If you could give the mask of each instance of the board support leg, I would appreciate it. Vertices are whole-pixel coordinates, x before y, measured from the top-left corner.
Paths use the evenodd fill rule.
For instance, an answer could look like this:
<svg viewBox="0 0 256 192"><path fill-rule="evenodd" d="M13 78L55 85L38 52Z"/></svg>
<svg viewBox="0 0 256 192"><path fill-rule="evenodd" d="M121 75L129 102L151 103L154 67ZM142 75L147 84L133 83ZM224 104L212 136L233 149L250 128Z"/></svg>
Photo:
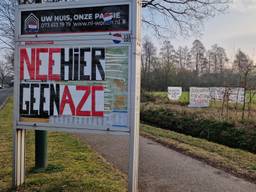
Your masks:
<svg viewBox="0 0 256 192"><path fill-rule="evenodd" d="M17 187L21 185L25 182L25 130L21 129L18 129L14 131L14 159L13 163L14 168L13 175L13 187Z"/></svg>
<svg viewBox="0 0 256 192"><path fill-rule="evenodd" d="M129 146L129 161L128 178L128 192L137 192L138 188L138 168L139 162L138 164L139 158L139 133L131 133L130 137ZM137 129L133 130L136 132L139 130Z"/></svg>

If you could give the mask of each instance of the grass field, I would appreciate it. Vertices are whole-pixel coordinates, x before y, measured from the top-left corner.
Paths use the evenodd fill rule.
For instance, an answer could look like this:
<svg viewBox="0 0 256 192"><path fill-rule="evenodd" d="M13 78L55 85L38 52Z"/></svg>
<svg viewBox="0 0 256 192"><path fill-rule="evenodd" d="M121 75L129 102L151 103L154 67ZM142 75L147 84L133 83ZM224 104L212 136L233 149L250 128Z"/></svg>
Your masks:
<svg viewBox="0 0 256 192"><path fill-rule="evenodd" d="M221 168L229 172L234 174L248 179L256 183L256 154L255 154L238 149L235 149L218 144L202 139L196 138L182 134L167 130L162 129L144 124L141 124L141 134L145 136L171 148L179 151L185 154L207 162L207 163L219 168Z"/></svg>
<svg viewBox="0 0 256 192"><path fill-rule="evenodd" d="M127 191L126 186L127 184L126 177L92 150L86 145L80 142L71 135L63 133L54 133L56 132L49 133L48 144L49 166L44 172L38 172L33 169L34 163L34 135L32 131L28 131L26 134L26 183L16 191L33 192L39 191L42 192L64 191L73 192L122 192ZM0 111L0 188L0 192L7 191L11 191L12 156L12 127L11 123L12 119L12 100L9 100L4 109Z"/></svg>
<svg viewBox="0 0 256 192"><path fill-rule="evenodd" d="M188 104L189 102L189 92L185 91L183 91L181 96L178 102L178 103L183 104ZM152 92L150 93L157 97L161 98L165 99L164 98L168 99L167 98L168 93L166 92Z"/></svg>

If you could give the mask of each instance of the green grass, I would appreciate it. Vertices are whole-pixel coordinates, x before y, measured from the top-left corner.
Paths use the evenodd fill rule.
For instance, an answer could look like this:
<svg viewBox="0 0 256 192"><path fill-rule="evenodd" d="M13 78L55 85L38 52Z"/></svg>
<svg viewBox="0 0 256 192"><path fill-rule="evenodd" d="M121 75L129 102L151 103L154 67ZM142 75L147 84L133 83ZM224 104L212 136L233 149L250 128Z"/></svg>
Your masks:
<svg viewBox="0 0 256 192"><path fill-rule="evenodd" d="M202 139L196 138L182 134L171 131L165 130L155 127L143 124L141 124L141 134L163 144L182 152L186 154L205 161L212 165L226 170L232 173L249 179L255 182L256 178L256 154L255 154L238 149L235 149L218 144Z"/></svg>
<svg viewBox="0 0 256 192"><path fill-rule="evenodd" d="M26 182L23 186L19 188L19 191L33 192L38 191L50 192L54 191L95 192L122 192L127 191L126 186L126 177L86 145L82 143L69 134L50 132L48 139L48 146L49 166L44 172L33 169L34 163L34 136L33 131L27 131L26 136ZM12 154L12 100L9 100L4 109L0 111L0 191L11 191Z"/></svg>
<svg viewBox="0 0 256 192"><path fill-rule="evenodd" d="M189 102L189 92L185 91L187 92L183 91L181 96L179 100L180 103L183 104L188 104Z"/></svg>
<svg viewBox="0 0 256 192"><path fill-rule="evenodd" d="M162 98L167 98L167 94L169 93L166 92L147 92L150 93L154 96Z"/></svg>
<svg viewBox="0 0 256 192"><path fill-rule="evenodd" d="M178 103L182 104L183 105L188 104L189 102L189 92L187 91L183 91L181 97L179 99ZM152 96L158 97L162 99L167 99L167 97L168 93L166 92L151 92L150 93L154 95ZM170 102L172 101L167 100Z"/></svg>

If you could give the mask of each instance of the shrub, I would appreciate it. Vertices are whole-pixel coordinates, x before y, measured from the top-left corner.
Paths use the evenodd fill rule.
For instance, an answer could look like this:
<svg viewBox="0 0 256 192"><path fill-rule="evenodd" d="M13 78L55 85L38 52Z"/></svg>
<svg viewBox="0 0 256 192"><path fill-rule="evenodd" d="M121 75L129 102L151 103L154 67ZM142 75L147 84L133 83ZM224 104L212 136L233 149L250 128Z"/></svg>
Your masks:
<svg viewBox="0 0 256 192"><path fill-rule="evenodd" d="M188 113L184 111L179 111L173 110L162 105L163 106L152 104L143 104L141 110L141 120L147 123L158 126L165 129L174 131L195 137L203 138L211 141L231 147L235 148L239 148L250 151L256 153L256 128L249 128L238 126L231 122L223 121L212 119L207 119L195 113Z"/></svg>

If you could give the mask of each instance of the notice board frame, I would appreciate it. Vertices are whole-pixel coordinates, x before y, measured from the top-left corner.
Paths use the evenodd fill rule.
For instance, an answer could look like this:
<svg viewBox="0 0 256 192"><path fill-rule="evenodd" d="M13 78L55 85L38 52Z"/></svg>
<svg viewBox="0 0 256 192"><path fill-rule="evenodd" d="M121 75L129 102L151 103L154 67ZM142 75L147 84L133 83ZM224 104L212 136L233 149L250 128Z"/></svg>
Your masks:
<svg viewBox="0 0 256 192"><path fill-rule="evenodd" d="M67 34L59 38L59 34L53 35L54 34L46 35L42 34L34 35L21 35L20 28L20 12L23 10L33 10L63 8L73 6L78 7L86 4L87 6L106 5L129 4L130 6L129 12L130 16L129 22L129 31L119 32L123 35L130 35L130 42L131 50L130 52L132 65L129 71L129 79L133 79L129 84L129 112L130 110L129 121L130 130L127 132L123 132L91 130L84 130L84 132L110 134L129 134L129 156L128 191L133 192L137 191L138 185L138 157L139 135L140 89L141 47L141 0L129 0L131 1L119 0L116 1L110 0L105 1L101 0L85 0L87 1L67 2L63 2L39 4L18 5L16 11L16 19L15 24L16 28L15 35L15 46L17 50L19 46L28 42L34 42L35 44L48 41L49 42L54 42L58 44L62 41L69 42L74 41L78 41L82 38L85 40L102 40L102 42L109 42L112 32L87 33ZM25 181L25 132L27 129L38 130L49 130L42 127L31 125L19 124L18 120L19 116L18 96L19 91L18 84L19 79L18 72L18 67L17 63L18 59L18 54L15 50L15 67L14 100L13 139L14 150L13 155L13 165L14 169L13 174L13 186L17 186L22 185ZM73 132L81 132L81 130L77 130ZM56 130L52 129L52 131L60 131ZM70 131L66 129L62 131Z"/></svg>
<svg viewBox="0 0 256 192"><path fill-rule="evenodd" d="M19 121L20 117L18 105L19 107L20 103L19 101L20 95L20 89L18 85L19 85L17 80L15 87L16 92L15 95L14 99L16 102L15 106L17 106L17 109L15 115L16 121L16 125L17 129L37 130L54 131L76 132L91 133L96 133L105 132L109 133L112 132L116 134L118 133L121 134L129 134L130 130L126 128L117 128L113 129L106 127L106 129L97 129L89 127L77 126L75 129L73 125L51 125L50 123L38 122L27 122ZM41 48L50 48L48 47L54 48L62 46L65 47L70 47L74 46L74 42L77 47L82 47L83 45L95 47L101 47L108 48L115 47L113 48L123 47L127 47L128 49L128 58L129 56L128 63L128 97L127 95L128 103L128 120L131 116L129 108L131 104L131 94L130 96L131 90L131 80L132 73L131 75L132 67L131 60L132 48L130 44L129 43L125 43L116 45L112 43L113 44L110 43L112 40L110 35L110 38L106 40L104 44L98 43L94 43L98 41L97 40L85 41L81 41L77 42L71 41L65 42L61 41L57 42L53 45L41 45L35 44L31 46L27 47L23 45L19 45L18 44L17 49L22 48L35 48L39 46ZM18 67L15 74L15 78L16 76L19 80L19 73L20 71ZM129 125L130 121L128 121L128 127L131 126ZM19 60L18 57L17 55L17 59ZM18 51L17 54L19 54Z"/></svg>

